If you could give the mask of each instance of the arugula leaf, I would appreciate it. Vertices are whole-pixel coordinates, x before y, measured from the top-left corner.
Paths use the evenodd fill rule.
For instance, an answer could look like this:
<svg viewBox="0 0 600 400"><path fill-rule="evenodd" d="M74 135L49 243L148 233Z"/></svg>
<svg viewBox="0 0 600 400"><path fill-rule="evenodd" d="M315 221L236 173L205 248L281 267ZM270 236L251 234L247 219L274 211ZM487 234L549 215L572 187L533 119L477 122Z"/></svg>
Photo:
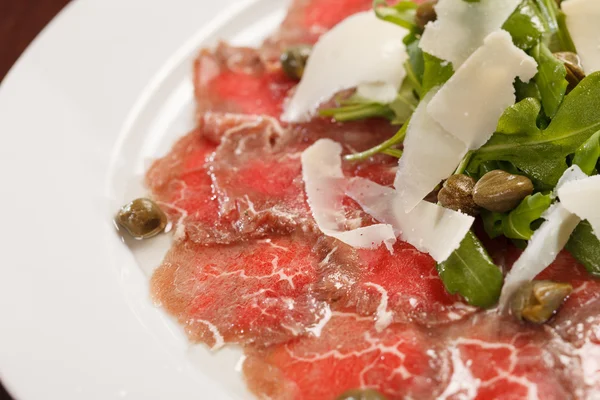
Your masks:
<svg viewBox="0 0 600 400"><path fill-rule="evenodd" d="M453 75L454 71L451 63L447 62L427 53L423 53L424 63L424 71L422 81L422 86L421 97L423 97L434 87L443 85Z"/></svg>
<svg viewBox="0 0 600 400"><path fill-rule="evenodd" d="M558 10L556 17L557 17L557 22L558 26L557 37L560 44L560 49L563 51L567 51L571 52L576 53L577 51L574 44L567 27L566 22L566 16L563 11Z"/></svg>
<svg viewBox="0 0 600 400"><path fill-rule="evenodd" d="M418 101L413 92L412 86L409 82L405 82L402 86L395 100L387 106L393 112L392 124L397 125L406 123L418 105Z"/></svg>
<svg viewBox="0 0 600 400"><path fill-rule="evenodd" d="M541 95L538 87L534 80L527 83L523 83L519 78L516 78L514 86L516 94L516 101L519 102L527 98L533 98L541 102Z"/></svg>
<svg viewBox="0 0 600 400"><path fill-rule="evenodd" d="M423 53L419 46L420 42L417 40L407 45L406 47L409 58L405 65L405 69L407 73L407 78L417 92L421 98L423 76L425 68L424 59Z"/></svg>
<svg viewBox="0 0 600 400"><path fill-rule="evenodd" d="M600 277L600 242L593 232L591 225L586 220L580 223L571 236L566 246L566 248L578 261L582 263L588 272L595 277Z"/></svg>
<svg viewBox="0 0 600 400"><path fill-rule="evenodd" d="M525 198L516 209L512 210L509 214L503 217L502 226L504 236L513 239L529 240L534 233L531 228L531 224L540 218L545 211L549 208L553 201L551 195L544 195L540 192Z"/></svg>
<svg viewBox="0 0 600 400"><path fill-rule="evenodd" d="M566 160L567 156L574 153L581 145L600 129L600 71L586 77L565 99L562 105L549 126L538 134L515 134L509 135L497 133L481 148L474 155L468 170L476 172L483 161L508 161L538 183L539 188L554 188L567 167Z"/></svg>
<svg viewBox="0 0 600 400"><path fill-rule="evenodd" d="M539 88L542 98L542 103L545 114L552 119L558 110L565 96L568 85L568 81L566 79L567 73L565 65L552 54L546 45L542 44L538 44L532 51L532 57L538 62L538 72L534 79Z"/></svg>
<svg viewBox="0 0 600 400"><path fill-rule="evenodd" d="M487 210L482 210L481 216L483 221L484 228L489 237L492 239L496 238L504 234L502 227L502 222L504 214L496 212L492 212Z"/></svg>
<svg viewBox="0 0 600 400"><path fill-rule="evenodd" d="M539 9L533 0L524 0L517 8L504 24L502 28L510 33L516 46L524 50L529 50L539 43L545 31L545 26Z"/></svg>
<svg viewBox="0 0 600 400"><path fill-rule="evenodd" d="M558 28L558 24L556 18L556 7L554 3L553 5L554 0L536 0L536 4L538 8L544 24L545 28L546 36L548 40L557 32Z"/></svg>
<svg viewBox="0 0 600 400"><path fill-rule="evenodd" d="M600 157L600 129L586 141L575 153L573 164L578 165L582 170L582 171L588 175L593 175Z"/></svg>
<svg viewBox="0 0 600 400"><path fill-rule="evenodd" d="M537 119L541 109L541 105L539 101L534 98L526 98L505 110L498 123L497 132L505 135L520 134L533 135L540 134L540 130L537 126Z"/></svg>
<svg viewBox="0 0 600 400"><path fill-rule="evenodd" d="M373 0L373 8L378 18L398 25L412 31L417 29L415 22L415 16L418 5L410 1L401 1L393 6L389 6L385 0Z"/></svg>
<svg viewBox="0 0 600 400"><path fill-rule="evenodd" d="M459 293L471 305L486 308L493 306L498 300L502 286L503 280L502 272L493 262L484 247L474 233L469 232L463 240L460 246L448 259L437 266L438 272L448 292L452 294Z"/></svg>

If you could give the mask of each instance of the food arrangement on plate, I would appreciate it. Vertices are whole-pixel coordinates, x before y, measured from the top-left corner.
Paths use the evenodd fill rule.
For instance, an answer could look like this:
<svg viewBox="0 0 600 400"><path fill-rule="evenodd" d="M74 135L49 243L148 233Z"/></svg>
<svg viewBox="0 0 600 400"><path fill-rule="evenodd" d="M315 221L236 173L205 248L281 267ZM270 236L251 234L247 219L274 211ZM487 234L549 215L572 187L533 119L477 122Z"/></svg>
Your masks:
<svg viewBox="0 0 600 400"><path fill-rule="evenodd" d="M367 0L295 0L280 28L258 48L236 48L224 43L201 51L194 66L197 127L174 145L169 154L153 163L145 178L151 196L125 205L117 215L118 225L140 240L172 228L173 245L151 279L152 296L161 307L180 322L192 342L205 344L216 350L228 344L244 348L243 370L249 389L260 399L600 399L600 24L600 2L592 0L440 0L435 2Z"/></svg>

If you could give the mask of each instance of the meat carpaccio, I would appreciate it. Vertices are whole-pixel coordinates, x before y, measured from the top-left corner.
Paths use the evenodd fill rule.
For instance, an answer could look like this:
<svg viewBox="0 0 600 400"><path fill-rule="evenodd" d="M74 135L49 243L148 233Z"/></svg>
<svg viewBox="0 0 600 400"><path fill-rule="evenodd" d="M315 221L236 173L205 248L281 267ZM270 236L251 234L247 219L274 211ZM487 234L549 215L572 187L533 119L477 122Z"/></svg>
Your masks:
<svg viewBox="0 0 600 400"><path fill-rule="evenodd" d="M346 153L367 149L395 133L388 123L375 121L339 124L320 118L303 125L288 125L276 120L294 83L286 78L273 55L285 44L312 41L347 15L369 8L372 0L297 0L279 31L259 50L220 45L213 51L204 50L197 59L194 76L198 107L197 128L181 139L167 156L155 162L146 177L154 198L163 207L176 227L173 247L152 279L152 291L157 302L180 321L192 341L205 343L215 349L229 343L243 346L246 354L244 372L250 389L260 398L330 400L349 389L374 387L390 399L600 399L600 282L591 278L566 252L540 277L573 283L575 290L557 318L543 327L520 324L495 313L478 311L446 292L431 257L400 241L395 245L393 254L383 247L376 250L356 250L319 233L305 199L299 154L319 138L331 138L345 145ZM345 175L365 177L391 186L395 171L394 159L379 155L366 162L344 165ZM346 199L344 206L350 229L374 222L352 200ZM506 257L508 266L516 250L511 249Z"/></svg>

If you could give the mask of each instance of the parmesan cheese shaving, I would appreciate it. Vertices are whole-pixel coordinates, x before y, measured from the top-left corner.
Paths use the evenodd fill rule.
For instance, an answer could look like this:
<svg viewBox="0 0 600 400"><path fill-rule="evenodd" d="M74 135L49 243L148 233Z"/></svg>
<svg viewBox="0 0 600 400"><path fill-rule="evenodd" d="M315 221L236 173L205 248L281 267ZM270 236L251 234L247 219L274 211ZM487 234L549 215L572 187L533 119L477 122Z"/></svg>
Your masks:
<svg viewBox="0 0 600 400"><path fill-rule="evenodd" d="M590 74L600 70L600 1L596 0L570 0L562 3L561 6L563 11L567 16L566 21L569 32L577 49L577 53L581 58L583 67L586 74Z"/></svg>
<svg viewBox="0 0 600 400"><path fill-rule="evenodd" d="M391 87L395 97L406 75L403 65L408 58L403 38L409 31L396 25L379 19L370 11L356 14L347 18L321 37L311 52L303 77L291 99L286 106L282 119L289 122L304 122L310 119L321 103L328 100L339 91L356 87L362 84L381 84L385 89L385 100L390 102Z"/></svg>
<svg viewBox="0 0 600 400"><path fill-rule="evenodd" d="M468 2L464 0L440 0L435 7L437 20L426 25L425 30L420 42L421 49L426 52L444 60L452 62L455 69L461 66L473 52L483 45L485 38L490 34L500 29L522 0L481 0L477 2Z"/></svg>
<svg viewBox="0 0 600 400"><path fill-rule="evenodd" d="M589 177L584 179L568 182L558 189L558 195L562 204L566 209L575 214L580 218L587 220L591 225L594 233L600 240L600 175Z"/></svg>
<svg viewBox="0 0 600 400"><path fill-rule="evenodd" d="M541 217L546 220L534 234L530 240L527 248L518 259L507 276L503 287L500 299L500 307L505 308L515 291L523 284L532 280L555 260L557 256L566 244L570 236L581 220L580 218L570 212L561 203L556 203Z"/></svg>
<svg viewBox="0 0 600 400"><path fill-rule="evenodd" d="M422 200L411 212L405 212L403 204L398 192L391 188L382 186L364 178L353 178L347 188L345 193L357 202L363 209L377 220L392 226L396 234L422 252L429 253L436 262L443 262L457 249L474 222L474 218L469 216Z"/></svg>
<svg viewBox="0 0 600 400"><path fill-rule="evenodd" d="M437 89L432 89L422 100L412 116L408 126L404 145L403 154L399 162L399 168L395 180L395 186L402 200L405 212L410 212L443 180L448 178L454 171L467 152L467 148L465 144L443 129L427 112L427 107L433 96L437 93Z"/></svg>
<svg viewBox="0 0 600 400"><path fill-rule="evenodd" d="M383 243L390 249L396 238L391 225L378 224L346 231L341 229L346 221L342 211L342 203L346 182L343 174L341 160L342 148L340 144L328 139L321 139L303 152L301 158L303 179L305 183L307 199L315 220L319 228L325 235L333 237L353 247L374 249Z"/></svg>
<svg viewBox="0 0 600 400"><path fill-rule="evenodd" d="M450 133L462 141L472 150L478 149L488 141L495 131L498 121L506 109L516 101L513 83L517 76L525 83L537 74L537 62L513 44L510 34L504 31L497 31L488 36L481 47L465 62L431 100L427 110L434 120Z"/></svg>
<svg viewBox="0 0 600 400"><path fill-rule="evenodd" d="M571 235L581 220L578 216L572 213L562 203L554 203L542 216L545 221L529 240L528 246L513 266L505 280L500 299L500 307L505 308L516 290L523 284L531 281L554 261L569 239ZM587 177L578 166L572 166L564 173L557 186L558 193L564 187L572 183L576 183Z"/></svg>
<svg viewBox="0 0 600 400"><path fill-rule="evenodd" d="M386 83L365 83L358 85L356 94L360 97L378 103L383 104L387 104L392 102L397 98L398 91L394 84Z"/></svg>

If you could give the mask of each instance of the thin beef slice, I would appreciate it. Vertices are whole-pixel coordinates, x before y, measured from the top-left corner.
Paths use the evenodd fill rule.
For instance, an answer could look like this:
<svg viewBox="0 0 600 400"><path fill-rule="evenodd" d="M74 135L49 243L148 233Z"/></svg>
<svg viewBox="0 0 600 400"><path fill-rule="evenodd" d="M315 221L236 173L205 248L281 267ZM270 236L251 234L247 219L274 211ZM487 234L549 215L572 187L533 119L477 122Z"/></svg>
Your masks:
<svg viewBox="0 0 600 400"><path fill-rule="evenodd" d="M221 42L215 50L203 50L195 61L194 68L194 84L198 118L208 111L258 115L280 116L283 108L283 102L289 91L296 83L288 78L281 69L280 65L274 65L267 67L261 60L258 50L249 48L235 48Z"/></svg>
<svg viewBox="0 0 600 400"><path fill-rule="evenodd" d="M309 289L314 280L318 261L311 253L310 238L291 236L243 242L231 245L203 246L188 240L176 242L152 278L152 292L155 300L181 323L192 341L205 343L217 349L225 343L254 343L262 345L282 342L302 334L310 327L318 324L326 306L312 297Z"/></svg>
<svg viewBox="0 0 600 400"><path fill-rule="evenodd" d="M331 400L350 389L363 388L375 388L392 400L416 399L423 400L552 400L585 399L588 388L578 371L582 360L573 354L569 344L555 338L554 334L541 327L527 329L512 320L497 316L480 314L476 317L459 323L427 329L411 324L394 324L379 333L370 321L351 313L335 313L318 336L307 336L287 343L265 348L248 347L244 370L249 387L256 395L276 400L287 399Z"/></svg>

